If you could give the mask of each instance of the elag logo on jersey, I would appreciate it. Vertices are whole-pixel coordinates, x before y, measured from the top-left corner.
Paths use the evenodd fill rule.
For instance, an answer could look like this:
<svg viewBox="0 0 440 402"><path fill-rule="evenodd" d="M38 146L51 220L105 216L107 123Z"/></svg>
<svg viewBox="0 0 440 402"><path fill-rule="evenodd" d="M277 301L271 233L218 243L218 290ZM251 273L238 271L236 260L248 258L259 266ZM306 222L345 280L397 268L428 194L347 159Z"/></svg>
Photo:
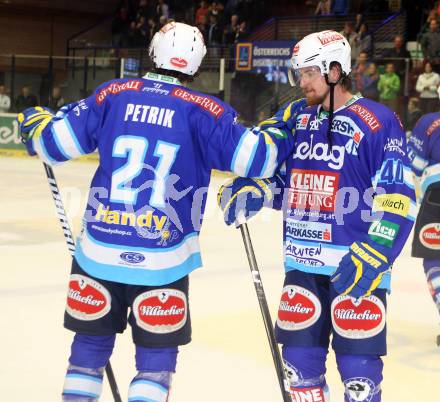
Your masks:
<svg viewBox="0 0 440 402"><path fill-rule="evenodd" d="M138 80L130 80L125 82L121 83L114 82L109 85L100 91L96 96L96 101L98 105L101 105L107 96L111 94L115 95L125 91L140 91L142 85L142 81Z"/></svg>
<svg viewBox="0 0 440 402"><path fill-rule="evenodd" d="M180 98L188 102L194 103L207 111L217 119L223 114L224 108L213 100L207 97L194 94L181 88L174 88L171 94L172 96Z"/></svg>
<svg viewBox="0 0 440 402"><path fill-rule="evenodd" d="M334 299L331 306L331 315L334 330L342 337L352 339L364 339L373 337L380 333L385 328L385 316L386 314L384 305L380 299L372 295L357 300L349 296L345 296L341 295Z"/></svg>
<svg viewBox="0 0 440 402"><path fill-rule="evenodd" d="M335 209L336 194L339 187L339 173L328 172L315 170L311 170L293 169L290 177L289 204L292 209L297 208L301 209L333 212Z"/></svg>
<svg viewBox="0 0 440 402"><path fill-rule="evenodd" d="M440 223L431 223L422 227L422 228L419 234L419 238L421 243L426 247L430 249L436 250L440 250Z"/></svg>
<svg viewBox="0 0 440 402"><path fill-rule="evenodd" d="M107 289L97 282L92 279L82 275L72 274L70 278L67 300L66 311L68 314L77 319L85 321L89 321L98 319L104 316L110 311L111 305L111 296Z"/></svg>
<svg viewBox="0 0 440 402"><path fill-rule="evenodd" d="M369 110L365 107L356 103L352 105L348 108L351 110L355 113L363 120L365 124L367 124L374 133L376 133L382 126L379 120L374 113Z"/></svg>
<svg viewBox="0 0 440 402"><path fill-rule="evenodd" d="M181 291L174 289L157 289L151 291L145 292L136 297L133 303L133 312L138 326L147 331L158 334L162 334L174 332L182 328L185 324L187 320L187 300L185 294Z"/></svg>
<svg viewBox="0 0 440 402"><path fill-rule="evenodd" d="M309 327L315 323L319 318L321 314L321 305L319 299L310 291L302 287L294 285L290 285L283 288L278 314L277 323L278 327L284 330L290 331L299 330Z"/></svg>

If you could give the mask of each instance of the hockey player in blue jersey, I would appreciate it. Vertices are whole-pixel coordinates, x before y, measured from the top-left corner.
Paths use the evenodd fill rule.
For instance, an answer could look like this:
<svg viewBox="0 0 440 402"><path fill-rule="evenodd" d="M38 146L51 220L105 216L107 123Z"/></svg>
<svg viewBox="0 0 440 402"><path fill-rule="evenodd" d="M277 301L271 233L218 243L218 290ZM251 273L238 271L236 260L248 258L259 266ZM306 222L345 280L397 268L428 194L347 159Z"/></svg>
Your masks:
<svg viewBox="0 0 440 402"><path fill-rule="evenodd" d="M420 183L420 193L421 205L415 226L412 251L412 257L423 258L423 265L431 295L440 314L440 112L423 115L418 121L412 132L408 145L408 152L412 165L413 170ZM440 334L437 338L437 342L440 346Z"/></svg>
<svg viewBox="0 0 440 402"><path fill-rule="evenodd" d="M192 80L199 68L206 51L202 35L198 29L185 24L172 22L163 27L153 38L149 51L156 70L139 79L117 79L100 85L90 97L65 107L55 115L40 107L26 109L19 117L20 131L30 154L37 155L47 163L54 165L97 150L101 159L92 181L82 231L78 241L71 272L64 323L65 327L75 332L63 392L63 401L97 401L101 395L103 372L112 352L116 334L124 331L128 322L132 327L137 373L128 389L129 401L165 402L168 397L172 374L176 368L178 346L190 342L191 330L188 297L188 274L202 265L198 237L205 204L211 169L230 170L242 176L272 177L278 164L293 150L294 136L281 119L268 133L256 128L248 129L238 124L236 112L218 99L188 89L182 84Z"/></svg>
<svg viewBox="0 0 440 402"><path fill-rule="evenodd" d="M344 36L334 31L324 31L306 36L294 48L290 78L302 89L308 104L289 124L295 128L295 149L272 179L238 178L220 188L218 200L225 213L225 220L229 225L242 216L250 218L265 204L284 211L284 262L286 274L275 329L278 342L282 344L283 357L290 376L291 394L294 401L328 402L330 393L325 379L327 354L331 335L339 372L345 387L345 402L377 402L381 400L382 356L386 354L386 299L390 284L391 268L410 232L415 216L414 188L409 160L406 154L406 139L398 117L383 105L350 93L351 50ZM290 104L263 125L270 132L270 122L279 120L289 108Z"/></svg>

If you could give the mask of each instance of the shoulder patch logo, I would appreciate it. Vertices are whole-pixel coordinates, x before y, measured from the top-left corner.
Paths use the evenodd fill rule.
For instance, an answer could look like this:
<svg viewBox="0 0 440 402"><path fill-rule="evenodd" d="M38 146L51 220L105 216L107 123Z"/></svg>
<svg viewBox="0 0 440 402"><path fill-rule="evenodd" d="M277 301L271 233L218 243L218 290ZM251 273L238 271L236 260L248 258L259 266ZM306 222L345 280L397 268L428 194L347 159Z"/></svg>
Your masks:
<svg viewBox="0 0 440 402"><path fill-rule="evenodd" d="M364 123L368 125L373 132L376 133L382 126L375 114L365 107L356 103L352 105L347 109L351 110L361 118Z"/></svg>
<svg viewBox="0 0 440 402"><path fill-rule="evenodd" d="M197 105L203 109L207 111L217 119L224 113L224 107L219 104L209 97L197 95L186 90L181 88L174 88L171 94L172 96L180 98L186 101Z"/></svg>
<svg viewBox="0 0 440 402"><path fill-rule="evenodd" d="M107 96L111 94L118 94L125 91L140 91L143 83L141 80L130 80L122 83L114 82L110 84L106 87L101 90L96 96L96 101L98 105L101 105Z"/></svg>
<svg viewBox="0 0 440 402"><path fill-rule="evenodd" d="M429 127L428 127L427 131L427 135L430 136L431 136L434 131L438 128L440 127L440 119L436 119L438 120L433 121Z"/></svg>

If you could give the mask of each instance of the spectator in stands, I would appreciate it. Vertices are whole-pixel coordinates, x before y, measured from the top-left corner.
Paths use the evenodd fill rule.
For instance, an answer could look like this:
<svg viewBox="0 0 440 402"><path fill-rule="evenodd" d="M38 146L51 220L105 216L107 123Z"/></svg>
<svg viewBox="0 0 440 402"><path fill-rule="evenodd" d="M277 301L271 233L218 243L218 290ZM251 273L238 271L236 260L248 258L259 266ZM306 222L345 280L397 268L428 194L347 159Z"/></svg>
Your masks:
<svg viewBox="0 0 440 402"><path fill-rule="evenodd" d="M235 41L236 35L238 31L239 27L239 18L237 14L233 14L230 19L230 23L225 27L224 32L224 43L227 44L233 44Z"/></svg>
<svg viewBox="0 0 440 402"><path fill-rule="evenodd" d="M395 71L398 75L402 83L404 81L406 72L406 59L411 59L411 56L409 52L406 48L404 40L401 35L394 36L394 44L393 48L385 49L382 54L382 57L386 63L393 63ZM411 65L408 67L411 68Z"/></svg>
<svg viewBox="0 0 440 402"><path fill-rule="evenodd" d="M224 19L224 5L220 2L214 1L211 3L210 10L210 14L218 16L217 17L218 25L223 26L225 22Z"/></svg>
<svg viewBox="0 0 440 402"><path fill-rule="evenodd" d="M362 80L362 75L366 72L368 67L371 63L367 52L360 52L356 62L353 66L351 71L352 77L353 88L354 92L359 92L363 89Z"/></svg>
<svg viewBox="0 0 440 402"><path fill-rule="evenodd" d="M248 33L247 26L247 22L245 21L241 21L243 22L240 22L238 30L236 35L235 42L237 42L244 39L247 35Z"/></svg>
<svg viewBox="0 0 440 402"><path fill-rule="evenodd" d="M415 97L411 97L408 102L406 127L405 128L407 132L412 130L420 117L424 114L420 108L419 104L420 106L419 98Z"/></svg>
<svg viewBox="0 0 440 402"><path fill-rule="evenodd" d="M129 15L126 7L122 7L114 18L111 25L112 43L113 47L127 47L129 43L130 23Z"/></svg>
<svg viewBox="0 0 440 402"><path fill-rule="evenodd" d="M199 25L206 24L207 17L209 13L209 7L207 1L202 0L200 4L200 7L196 10L195 19L195 23L199 28Z"/></svg>
<svg viewBox="0 0 440 402"><path fill-rule="evenodd" d="M344 28L340 33L346 38L349 43L351 47L351 51L352 63L356 60L359 54L359 46L358 35L354 30L353 24L350 22L346 22L344 26Z"/></svg>
<svg viewBox="0 0 440 402"><path fill-rule="evenodd" d="M58 86L54 86L52 89L51 95L47 104L47 107L54 111L56 111L62 107L65 103L65 101L61 93L61 88Z"/></svg>
<svg viewBox="0 0 440 402"><path fill-rule="evenodd" d="M140 0L138 9L137 10L136 20L139 20L142 15L144 17L147 22L149 20L148 19L152 17L152 18L156 19L157 15L156 13L156 9L153 5L151 1L145 0Z"/></svg>
<svg viewBox="0 0 440 402"><path fill-rule="evenodd" d="M417 80L416 86L416 90L420 95L420 107L423 113L424 114L438 111L439 107L439 96L437 90L439 86L440 82L440 75L433 71L432 67L430 62L426 62L424 68L424 72L420 74Z"/></svg>
<svg viewBox="0 0 440 402"><path fill-rule="evenodd" d="M357 39L356 39L359 52L366 52L370 58L372 55L373 48L372 43L372 36L370 32L369 31L368 26L366 23L362 23L359 29L358 35Z"/></svg>
<svg viewBox="0 0 440 402"><path fill-rule="evenodd" d="M316 7L314 14L317 15L330 15L331 13L331 0L319 0Z"/></svg>
<svg viewBox="0 0 440 402"><path fill-rule="evenodd" d="M332 10L334 14L348 14L349 10L349 1L347 0L334 0L333 9L334 10Z"/></svg>
<svg viewBox="0 0 440 402"><path fill-rule="evenodd" d="M11 100L9 96L7 95L5 85L1 84L0 85L0 113L4 113L8 112L11 106Z"/></svg>
<svg viewBox="0 0 440 402"><path fill-rule="evenodd" d="M165 0L158 0L157 9L157 14L159 17L159 22L161 17L165 17L166 19L166 21L168 21L171 15L170 14L170 10L168 4L165 3Z"/></svg>
<svg viewBox="0 0 440 402"><path fill-rule="evenodd" d="M363 14L359 13L357 14L356 15L355 20L354 29L356 33L359 33L361 26L364 22Z"/></svg>
<svg viewBox="0 0 440 402"><path fill-rule="evenodd" d="M378 89L379 75L376 64L372 62L368 65L367 69L363 75L362 73L362 83L363 89L362 87L361 94L365 97L371 99L375 101L379 101L379 91Z"/></svg>
<svg viewBox="0 0 440 402"><path fill-rule="evenodd" d="M208 39L207 44L215 46L216 45L220 45L222 42L222 37L223 31L218 22L218 16L214 14L210 14L209 19L209 25L207 31L207 35Z"/></svg>
<svg viewBox="0 0 440 402"><path fill-rule="evenodd" d="M150 33L149 25L144 16L140 15L138 19L132 22L132 30L133 34L132 37L133 43L132 41L133 46L138 47L145 47L149 43L151 38Z"/></svg>
<svg viewBox="0 0 440 402"><path fill-rule="evenodd" d="M20 112L27 108L33 107L38 105L38 101L36 95L30 93L30 88L28 85L24 85L21 89L21 94L18 95L15 101L15 110L16 112Z"/></svg>
<svg viewBox="0 0 440 402"><path fill-rule="evenodd" d="M150 17L147 22L148 28L148 32L149 40L150 42L154 35L158 30L156 20L152 17Z"/></svg>
<svg viewBox="0 0 440 402"><path fill-rule="evenodd" d="M430 62L434 71L440 74L440 38L439 25L437 20L433 19L430 23L429 31L422 35L420 42L425 59L426 57Z"/></svg>
<svg viewBox="0 0 440 402"><path fill-rule="evenodd" d="M395 73L394 64L389 62L386 66L385 73L380 75L378 84L379 96L380 102L384 104L397 113L398 109L398 96L400 88L400 80L399 76Z"/></svg>

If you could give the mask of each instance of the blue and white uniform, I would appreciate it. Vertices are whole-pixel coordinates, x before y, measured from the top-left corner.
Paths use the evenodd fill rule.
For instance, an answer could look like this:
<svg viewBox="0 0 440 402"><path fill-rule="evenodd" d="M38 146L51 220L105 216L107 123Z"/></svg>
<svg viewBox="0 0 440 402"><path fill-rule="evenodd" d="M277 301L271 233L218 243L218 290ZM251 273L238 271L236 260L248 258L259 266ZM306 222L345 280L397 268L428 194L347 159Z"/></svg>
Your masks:
<svg viewBox="0 0 440 402"><path fill-rule="evenodd" d="M98 150L100 163L92 181L82 232L78 240L75 258L84 271L96 278L122 283L144 285L160 285L176 281L202 265L198 237L205 204L211 169L230 170L242 176L272 176L278 164L287 157L293 146L293 135L284 133L260 133L258 128L248 129L237 123L237 114L232 108L215 98L185 88L174 78L150 73L141 79L120 79L101 84L89 98L70 105L28 144L46 163L55 164Z"/></svg>
<svg viewBox="0 0 440 402"><path fill-rule="evenodd" d="M341 259L347 252L353 241L374 241L392 261L398 256L406 240L416 216L416 208L411 168L406 152L406 139L399 119L383 106L366 98L355 97L334 113L330 141L327 137L328 115L318 106L307 107L298 116L296 126L296 149L286 162L286 187L284 193L284 254L286 271L298 270L309 273L331 275L337 268ZM390 274L385 274L379 287L389 289L390 283Z"/></svg>
<svg viewBox="0 0 440 402"><path fill-rule="evenodd" d="M412 256L422 258L429 289L434 302L440 314L440 112L423 115L419 120L413 130L408 145L408 151L411 161L413 170L420 183L420 196L421 204L415 227L412 251Z"/></svg>

